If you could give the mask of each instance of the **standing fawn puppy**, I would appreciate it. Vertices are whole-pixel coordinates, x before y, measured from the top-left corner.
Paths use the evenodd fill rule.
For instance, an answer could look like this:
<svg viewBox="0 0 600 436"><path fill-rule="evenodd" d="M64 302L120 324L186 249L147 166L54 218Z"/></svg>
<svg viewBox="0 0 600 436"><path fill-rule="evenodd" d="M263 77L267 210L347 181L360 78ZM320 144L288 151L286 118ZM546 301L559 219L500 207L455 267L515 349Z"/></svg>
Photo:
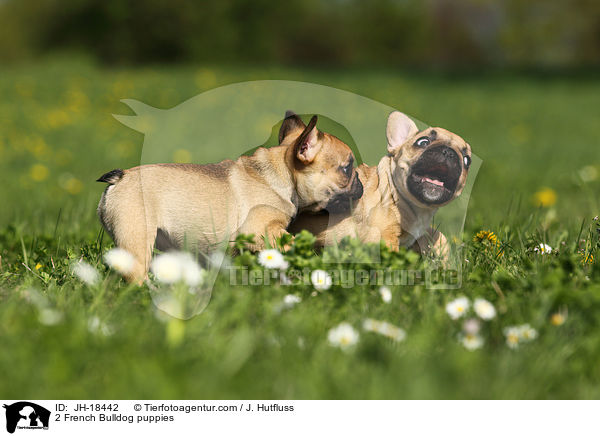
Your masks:
<svg viewBox="0 0 600 436"><path fill-rule="evenodd" d="M348 209L351 201L362 196L362 185L353 166L353 156L350 148L336 137L316 130L317 116L313 116L307 126L296 114L288 111L279 133L279 146L257 149L253 155L206 165L184 164L151 164L124 170L116 169L105 174L97 180L109 184L102 195L97 211L102 224L118 246L135 256L135 267L126 277L129 281L142 282L147 275L154 245L161 250L188 247L207 255L224 242L231 242L240 233L255 235L254 251L262 249L267 238L271 243L285 232L288 225L299 211L317 212L326 208L337 210Z"/></svg>

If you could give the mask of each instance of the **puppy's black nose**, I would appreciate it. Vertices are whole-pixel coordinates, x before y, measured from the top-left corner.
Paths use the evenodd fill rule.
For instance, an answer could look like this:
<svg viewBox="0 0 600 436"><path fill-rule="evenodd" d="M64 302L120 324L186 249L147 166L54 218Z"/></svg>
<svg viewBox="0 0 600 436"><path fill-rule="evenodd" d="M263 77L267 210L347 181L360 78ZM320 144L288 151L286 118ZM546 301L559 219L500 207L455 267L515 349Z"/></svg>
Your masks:
<svg viewBox="0 0 600 436"><path fill-rule="evenodd" d="M459 161L458 155L451 147L447 146L443 145L445 146L441 146L438 150L438 154L440 160L441 159L450 164L454 165L458 165L460 160Z"/></svg>
<svg viewBox="0 0 600 436"><path fill-rule="evenodd" d="M352 193L352 198L355 199L359 199L363 194L363 185L358 176L357 175L351 187Z"/></svg>

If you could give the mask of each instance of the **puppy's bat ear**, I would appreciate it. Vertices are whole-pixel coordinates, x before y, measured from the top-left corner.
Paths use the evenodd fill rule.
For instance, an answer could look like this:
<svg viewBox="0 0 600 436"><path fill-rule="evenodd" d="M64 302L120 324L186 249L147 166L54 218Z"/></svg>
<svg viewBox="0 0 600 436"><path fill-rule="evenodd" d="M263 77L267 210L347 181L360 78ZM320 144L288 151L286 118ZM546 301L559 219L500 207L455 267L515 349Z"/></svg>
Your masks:
<svg viewBox="0 0 600 436"><path fill-rule="evenodd" d="M279 144L281 144L287 135L291 132L297 129L304 129L306 126L300 117L292 111L288 110L285 114L285 118L280 128L279 133Z"/></svg>
<svg viewBox="0 0 600 436"><path fill-rule="evenodd" d="M417 133L418 129L415 123L406 115L398 111L394 111L389 115L386 132L388 145L387 146L388 153L393 154L411 137Z"/></svg>
<svg viewBox="0 0 600 436"><path fill-rule="evenodd" d="M295 146L296 157L304 164L308 164L312 162L322 146L318 140L319 133L316 128L316 124L318 119L317 115L314 115L302 133L296 141Z"/></svg>

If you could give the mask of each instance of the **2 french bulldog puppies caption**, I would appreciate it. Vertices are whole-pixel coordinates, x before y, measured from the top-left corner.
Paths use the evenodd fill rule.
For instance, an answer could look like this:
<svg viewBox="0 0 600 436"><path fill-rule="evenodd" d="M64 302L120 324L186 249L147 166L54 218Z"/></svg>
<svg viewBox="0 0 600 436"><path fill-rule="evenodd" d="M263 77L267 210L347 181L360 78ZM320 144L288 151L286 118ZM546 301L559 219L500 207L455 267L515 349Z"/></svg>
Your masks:
<svg viewBox="0 0 600 436"><path fill-rule="evenodd" d="M98 205L98 214L102 223L117 245L131 253L135 259L135 266L126 278L131 281L142 282L147 275L154 246L162 250L192 246L194 250L204 254L212 252L225 242L233 241L238 234L254 234L256 243L252 250L264 249L266 237L272 243L285 232L292 219L301 211L316 212L326 209L335 210L349 209L350 203L362 195L363 187L353 166L354 159L351 149L336 137L316 130L317 116L313 116L307 126L295 113L287 112L279 133L279 146L258 149L253 155L206 165L180 164L161 164L145 165L125 170L114 170L97 179L108 184Z"/></svg>
<svg viewBox="0 0 600 436"><path fill-rule="evenodd" d="M256 235L254 250L263 249L266 237L272 243L290 227L291 232L307 229L316 235L319 246L335 243L345 236L357 237L364 242L384 241L395 251L400 245L413 246L421 252L432 249L437 254L444 256L448 248L444 236L430 227L436 210L460 195L465 184L471 159L471 148L462 138L444 129L430 128L420 132L410 118L397 111L389 116L387 129L388 155L382 158L377 167L362 165L355 169L351 149L336 137L317 130L315 115L306 126L297 115L288 111L279 133L279 147L259 148L253 155L209 165L175 164L144 165L126 170L114 170L97 179L110 184L102 195L98 209L100 220L117 245L129 251L136 259L135 267L125 278L139 283L146 277L154 245L161 250L176 248L192 243L199 252L208 253L242 233Z"/></svg>

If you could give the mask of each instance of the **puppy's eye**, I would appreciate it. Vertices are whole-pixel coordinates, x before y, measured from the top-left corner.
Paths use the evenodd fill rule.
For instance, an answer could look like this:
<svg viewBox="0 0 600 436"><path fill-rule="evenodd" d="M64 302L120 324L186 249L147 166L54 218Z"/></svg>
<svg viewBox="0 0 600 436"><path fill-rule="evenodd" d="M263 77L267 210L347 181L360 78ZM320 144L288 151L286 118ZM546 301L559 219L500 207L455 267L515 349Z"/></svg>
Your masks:
<svg viewBox="0 0 600 436"><path fill-rule="evenodd" d="M342 167L342 171L346 177L350 177L351 173L352 175L353 166L353 162L348 163L345 167Z"/></svg>
<svg viewBox="0 0 600 436"><path fill-rule="evenodd" d="M464 156L463 160L465 168L469 168L471 164L471 157L469 156Z"/></svg>
<svg viewBox="0 0 600 436"><path fill-rule="evenodd" d="M418 139L417 139L415 143L415 146L419 147L424 148L430 145L430 139L427 137L422 137Z"/></svg>

